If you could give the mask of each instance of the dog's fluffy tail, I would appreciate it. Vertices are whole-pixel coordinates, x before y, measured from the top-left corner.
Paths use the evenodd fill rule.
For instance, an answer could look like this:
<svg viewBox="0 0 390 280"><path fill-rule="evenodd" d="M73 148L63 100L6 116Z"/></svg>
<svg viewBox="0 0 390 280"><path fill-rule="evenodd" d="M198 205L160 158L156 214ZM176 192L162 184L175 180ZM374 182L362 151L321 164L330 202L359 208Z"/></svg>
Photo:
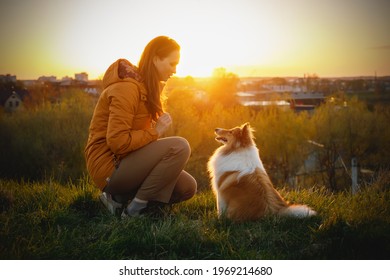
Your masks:
<svg viewBox="0 0 390 280"><path fill-rule="evenodd" d="M279 213L282 216L287 216L301 218L313 216L317 214L316 212L309 207L305 205L301 205L295 204L293 205L291 205L281 210Z"/></svg>

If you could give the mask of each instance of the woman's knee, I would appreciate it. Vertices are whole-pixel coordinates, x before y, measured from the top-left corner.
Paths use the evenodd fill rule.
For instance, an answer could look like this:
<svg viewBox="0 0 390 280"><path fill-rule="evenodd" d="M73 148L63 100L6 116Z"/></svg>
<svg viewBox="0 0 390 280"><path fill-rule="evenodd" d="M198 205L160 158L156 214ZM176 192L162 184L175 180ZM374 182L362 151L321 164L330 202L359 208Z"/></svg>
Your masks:
<svg viewBox="0 0 390 280"><path fill-rule="evenodd" d="M185 192L185 196L189 198L186 199L188 199L192 197L196 194L197 190L197 182L194 177L190 176L189 177L186 181L186 185L187 187Z"/></svg>
<svg viewBox="0 0 390 280"><path fill-rule="evenodd" d="M180 154L187 158L189 158L189 157L191 153L191 148L189 143L185 138L181 137L172 137L170 140L173 142L172 145L173 148Z"/></svg>
<svg viewBox="0 0 390 280"><path fill-rule="evenodd" d="M182 173L179 178L177 182L176 186L172 195L171 202L175 203L187 200L193 197L197 192L197 183L194 177L193 177L185 171L182 171Z"/></svg>

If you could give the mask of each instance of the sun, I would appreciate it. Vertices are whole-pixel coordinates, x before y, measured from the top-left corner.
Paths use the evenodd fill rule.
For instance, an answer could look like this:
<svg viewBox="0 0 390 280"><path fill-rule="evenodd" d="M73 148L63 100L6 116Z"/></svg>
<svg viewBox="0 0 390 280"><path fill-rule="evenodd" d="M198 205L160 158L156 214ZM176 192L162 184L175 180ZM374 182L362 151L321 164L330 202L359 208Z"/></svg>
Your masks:
<svg viewBox="0 0 390 280"><path fill-rule="evenodd" d="M277 26L270 27L265 24L261 25L257 28L258 35L254 36L250 28L243 28L239 25L230 23L223 27L217 26L211 22L203 22L206 27L210 27L204 32L193 33L186 30L178 30L171 35L181 46L181 59L177 69L177 76L185 76L206 77L211 76L215 68L237 69L237 66L252 66L256 65L263 69L268 66L273 66L285 62L281 55L287 47L282 43L277 31Z"/></svg>
<svg viewBox="0 0 390 280"><path fill-rule="evenodd" d="M211 76L213 70L216 66L214 65L212 61L207 62L202 54L197 53L192 53L188 50L182 49L181 54L180 62L177 67L177 71L176 76L183 77L189 76L196 77L207 77Z"/></svg>

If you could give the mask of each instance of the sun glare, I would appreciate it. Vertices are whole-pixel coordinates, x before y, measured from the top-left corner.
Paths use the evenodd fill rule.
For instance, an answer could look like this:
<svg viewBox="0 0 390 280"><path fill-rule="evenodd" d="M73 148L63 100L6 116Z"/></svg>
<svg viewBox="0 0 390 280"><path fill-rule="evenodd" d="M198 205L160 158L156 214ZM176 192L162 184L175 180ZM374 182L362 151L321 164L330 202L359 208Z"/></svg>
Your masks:
<svg viewBox="0 0 390 280"><path fill-rule="evenodd" d="M321 76L330 75L369 75L377 72L381 75L389 75L389 65L383 57L387 55L389 40L386 13L390 5L385 1L374 10L374 5L369 4L352 6L342 3L335 7L332 1L304 1L305 5L298 4L293 1L280 5L280 1L240 0L187 1L173 0L161 1L147 0L143 1L124 1L120 9L103 1L83 1L75 6L64 0L60 5L42 5L31 0L22 5L5 5L9 10L2 19L11 21L2 32L5 43L2 53L0 72L17 74L19 78L30 79L42 75L71 76L79 72L88 72L90 80L102 77L109 65L119 58L125 58L137 65L145 45L156 36L164 35L174 38L181 46L181 59L177 69L177 76L207 77L212 75L214 69L222 67L240 76L277 76L300 75L311 72ZM329 15L334 15L334 21L329 21ZM16 17L24 20L13 22Z"/></svg>
<svg viewBox="0 0 390 280"><path fill-rule="evenodd" d="M240 13L241 18L236 18L233 22L234 15L229 13L222 15L217 23L214 16L205 16L196 28L199 32L194 33L184 29L177 29L172 33L172 37L178 41L181 46L181 60L177 70L177 76L199 76L201 77L210 76L215 68L238 69L237 67L254 66L264 69L268 66L278 64L282 64L286 60L280 55L286 52L290 54L293 42L287 46L282 40L291 39L289 35L279 36L283 32L281 24L266 24L272 21L265 14L261 19L251 20L244 19L244 15L252 11L245 10ZM252 34L255 28L257 34Z"/></svg>

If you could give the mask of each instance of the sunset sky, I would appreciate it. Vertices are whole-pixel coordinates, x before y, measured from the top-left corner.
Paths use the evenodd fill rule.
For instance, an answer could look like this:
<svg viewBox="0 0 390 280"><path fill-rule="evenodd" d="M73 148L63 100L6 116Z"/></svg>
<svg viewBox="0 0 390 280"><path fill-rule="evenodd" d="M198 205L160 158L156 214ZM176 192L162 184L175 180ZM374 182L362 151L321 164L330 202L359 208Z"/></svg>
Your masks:
<svg viewBox="0 0 390 280"><path fill-rule="evenodd" d="M241 76L302 76L306 73L315 73L321 77L338 76L383 75L390 75L390 0L194 0L49 0L0 0L0 74L14 74L19 79L35 79L43 75L53 75L60 79L65 76L73 77L74 73L87 72L90 79L101 77L108 66L118 58L126 58L137 64L144 47L154 36L165 35L175 38L182 48L177 76L209 76L215 68L222 67Z"/></svg>

